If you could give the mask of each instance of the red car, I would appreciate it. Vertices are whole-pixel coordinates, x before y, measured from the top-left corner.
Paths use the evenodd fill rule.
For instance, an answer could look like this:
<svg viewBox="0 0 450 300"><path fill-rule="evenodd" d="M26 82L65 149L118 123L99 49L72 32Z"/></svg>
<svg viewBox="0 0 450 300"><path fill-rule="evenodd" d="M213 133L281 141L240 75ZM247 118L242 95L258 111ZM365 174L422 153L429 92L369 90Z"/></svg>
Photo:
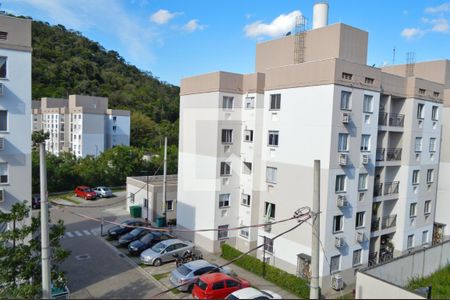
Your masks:
<svg viewBox="0 0 450 300"><path fill-rule="evenodd" d="M89 187L85 186L79 186L75 188L75 196L83 198L87 200L91 200L96 199L96 197L97 195L95 191Z"/></svg>
<svg viewBox="0 0 450 300"><path fill-rule="evenodd" d="M250 287L250 283L247 281L242 279L231 277L223 273L213 273L211 274L207 274L200 276L194 285L192 292L192 296L196 299L223 299L227 296L235 291L243 288Z"/></svg>

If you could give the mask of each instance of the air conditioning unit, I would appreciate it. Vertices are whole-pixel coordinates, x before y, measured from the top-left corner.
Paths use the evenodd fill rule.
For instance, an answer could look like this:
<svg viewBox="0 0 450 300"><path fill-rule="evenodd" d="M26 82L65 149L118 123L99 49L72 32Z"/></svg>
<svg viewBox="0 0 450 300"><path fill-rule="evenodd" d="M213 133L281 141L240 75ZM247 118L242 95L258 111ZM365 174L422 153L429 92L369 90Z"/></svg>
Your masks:
<svg viewBox="0 0 450 300"><path fill-rule="evenodd" d="M346 112L345 111L342 115L342 123L344 124L348 124L350 121L350 113Z"/></svg>
<svg viewBox="0 0 450 300"><path fill-rule="evenodd" d="M0 137L0 150L4 150L5 140L5 138L4 137Z"/></svg>
<svg viewBox="0 0 450 300"><path fill-rule="evenodd" d="M348 154L344 153L340 153L339 156L339 165L344 166L346 166L348 163Z"/></svg>
<svg viewBox="0 0 450 300"><path fill-rule="evenodd" d="M0 189L0 203L1 203L5 202L5 198L4 191L3 189Z"/></svg>
<svg viewBox="0 0 450 300"><path fill-rule="evenodd" d="M343 208L343 207L347 206L347 197L344 195L339 195L337 198L337 203L336 203L339 208Z"/></svg>
<svg viewBox="0 0 450 300"><path fill-rule="evenodd" d="M335 246L336 248L340 248L344 246L344 239L341 237L335 237Z"/></svg>
<svg viewBox="0 0 450 300"><path fill-rule="evenodd" d="M264 231L270 233L272 228L273 227L269 224L268 224L264 226Z"/></svg>
<svg viewBox="0 0 450 300"><path fill-rule="evenodd" d="M331 278L331 287L335 290L342 290L344 286L344 284L342 276L339 274L333 274Z"/></svg>
<svg viewBox="0 0 450 300"><path fill-rule="evenodd" d="M365 236L364 232L356 232L356 236L355 238L358 243L363 243L365 240Z"/></svg>
<svg viewBox="0 0 450 300"><path fill-rule="evenodd" d="M369 162L370 158L368 154L362 154L361 160L362 162L362 164L367 165Z"/></svg>

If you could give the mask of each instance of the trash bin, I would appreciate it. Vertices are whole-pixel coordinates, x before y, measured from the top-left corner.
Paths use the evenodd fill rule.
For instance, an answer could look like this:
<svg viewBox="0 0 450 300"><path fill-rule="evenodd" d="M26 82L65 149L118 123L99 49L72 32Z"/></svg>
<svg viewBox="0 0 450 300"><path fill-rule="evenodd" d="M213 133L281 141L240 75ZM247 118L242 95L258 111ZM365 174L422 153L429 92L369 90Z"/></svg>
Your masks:
<svg viewBox="0 0 450 300"><path fill-rule="evenodd" d="M165 227L166 223L166 217L159 217L157 218L156 219L156 226L159 227Z"/></svg>
<svg viewBox="0 0 450 300"><path fill-rule="evenodd" d="M130 206L130 213L131 217L136 218L140 218L142 214L142 210L141 206Z"/></svg>

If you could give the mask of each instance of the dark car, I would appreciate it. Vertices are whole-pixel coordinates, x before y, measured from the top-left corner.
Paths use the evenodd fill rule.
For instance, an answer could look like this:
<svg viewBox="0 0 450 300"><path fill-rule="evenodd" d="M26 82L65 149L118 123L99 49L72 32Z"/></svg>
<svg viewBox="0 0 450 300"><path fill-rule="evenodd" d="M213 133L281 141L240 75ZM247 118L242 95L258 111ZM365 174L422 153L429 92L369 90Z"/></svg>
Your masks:
<svg viewBox="0 0 450 300"><path fill-rule="evenodd" d="M157 243L164 240L173 239L174 237L166 233L158 232L151 232L143 236L140 240L136 240L132 242L128 245L128 252L132 255L138 255L145 250L151 247Z"/></svg>
<svg viewBox="0 0 450 300"><path fill-rule="evenodd" d="M41 199L39 194L33 194L32 197L32 208L35 209L39 209L41 205Z"/></svg>
<svg viewBox="0 0 450 300"><path fill-rule="evenodd" d="M143 226L144 222L137 220L126 220L121 223L121 225L117 225L113 227L108 230L108 235L110 238L117 239L121 236L133 230L135 228L127 226Z"/></svg>
<svg viewBox="0 0 450 300"><path fill-rule="evenodd" d="M142 228L135 228L130 232L120 237L118 242L119 244L119 246L126 246L130 243L139 239L150 232L148 229Z"/></svg>

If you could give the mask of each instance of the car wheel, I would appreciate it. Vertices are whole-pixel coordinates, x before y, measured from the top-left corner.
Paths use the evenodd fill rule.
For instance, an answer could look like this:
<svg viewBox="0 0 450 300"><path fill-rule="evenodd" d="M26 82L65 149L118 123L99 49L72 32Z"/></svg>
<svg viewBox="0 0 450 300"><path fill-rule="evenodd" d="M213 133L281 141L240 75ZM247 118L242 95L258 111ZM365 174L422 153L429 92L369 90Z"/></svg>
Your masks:
<svg viewBox="0 0 450 300"><path fill-rule="evenodd" d="M190 286L189 284L188 291L189 293L193 293L192 292L194 285L195 284L191 284Z"/></svg>
<svg viewBox="0 0 450 300"><path fill-rule="evenodd" d="M154 260L153 266L157 267L161 265L162 263L161 259L157 258L159 259L155 259L155 262Z"/></svg>

